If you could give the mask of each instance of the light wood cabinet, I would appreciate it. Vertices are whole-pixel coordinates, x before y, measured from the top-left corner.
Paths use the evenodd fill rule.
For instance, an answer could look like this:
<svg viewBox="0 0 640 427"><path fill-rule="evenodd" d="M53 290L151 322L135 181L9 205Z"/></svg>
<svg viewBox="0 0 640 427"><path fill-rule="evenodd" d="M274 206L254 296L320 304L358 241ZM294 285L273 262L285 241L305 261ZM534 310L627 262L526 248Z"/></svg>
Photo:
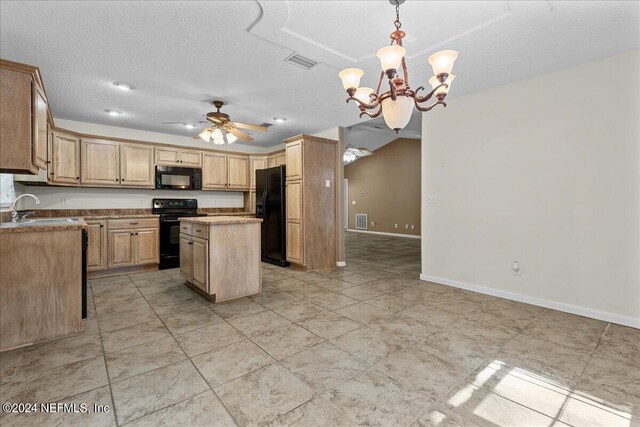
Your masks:
<svg viewBox="0 0 640 427"><path fill-rule="evenodd" d="M286 153L284 152L280 152L282 153L276 153L276 162L275 166L285 165L286 163Z"/></svg>
<svg viewBox="0 0 640 427"><path fill-rule="evenodd" d="M129 266L135 264L134 232L130 230L108 230L108 267L111 268Z"/></svg>
<svg viewBox="0 0 640 427"><path fill-rule="evenodd" d="M155 188L155 183L153 157L153 147L137 144L120 144L120 184L123 186Z"/></svg>
<svg viewBox="0 0 640 427"><path fill-rule="evenodd" d="M136 249L135 264L144 264L159 263L159 229L139 229L135 231L135 247Z"/></svg>
<svg viewBox="0 0 640 427"><path fill-rule="evenodd" d="M241 155L210 153L206 153L203 157L203 189L226 189L242 191L249 191L249 157L245 155Z"/></svg>
<svg viewBox="0 0 640 427"><path fill-rule="evenodd" d="M192 247L192 272L191 283L198 287L204 292L209 293L208 281L208 241L204 239L196 237L192 237L191 245Z"/></svg>
<svg viewBox="0 0 640 427"><path fill-rule="evenodd" d="M48 109L47 100L43 90L36 81L32 81L33 108L33 116L32 120L33 128L32 134L33 138L33 164L41 169L46 169L48 160L47 151L47 144L48 138L47 133L48 129L47 124L47 119Z"/></svg>
<svg viewBox="0 0 640 427"><path fill-rule="evenodd" d="M68 184L79 184L80 180L80 139L70 134L54 131L51 134L51 161L49 169L49 178L53 183Z"/></svg>
<svg viewBox="0 0 640 427"><path fill-rule="evenodd" d="M181 233L179 240L180 262L180 271L185 280L190 281L193 276L193 258L192 237L189 235Z"/></svg>
<svg viewBox="0 0 640 427"><path fill-rule="evenodd" d="M202 167L202 152L191 150L184 150L176 148L155 147L155 164L159 165L193 167Z"/></svg>
<svg viewBox="0 0 640 427"><path fill-rule="evenodd" d="M255 189L256 185L256 170L265 169L269 167L269 156L250 156L250 189Z"/></svg>
<svg viewBox="0 0 640 427"><path fill-rule="evenodd" d="M87 252L87 271L97 271L107 269L107 220L87 220L88 243Z"/></svg>
<svg viewBox="0 0 640 427"><path fill-rule="evenodd" d="M119 166L120 160L120 143L107 140L81 139L81 183L86 185L103 186L118 186L120 183L120 170Z"/></svg>
<svg viewBox="0 0 640 427"><path fill-rule="evenodd" d="M107 264L108 268L118 268L139 265L154 264L159 262L159 223L157 218L145 218L143 219L118 219L108 220L107 224L108 234L107 245L108 249Z"/></svg>
<svg viewBox="0 0 640 427"><path fill-rule="evenodd" d="M286 202L286 226L287 260L312 270L336 267L336 261L336 199L336 169L337 141L305 135L301 135L284 141L286 145Z"/></svg>
<svg viewBox="0 0 640 427"><path fill-rule="evenodd" d="M245 155L232 155L227 155L228 167L228 173L227 188L233 190L249 190L250 185L249 180L249 158Z"/></svg>
<svg viewBox="0 0 640 427"><path fill-rule="evenodd" d="M0 146L0 173L38 175L40 170L46 170L48 159L48 129L49 107L38 69L36 67L0 59L0 111L0 132L2 139Z"/></svg>
<svg viewBox="0 0 640 427"><path fill-rule="evenodd" d="M227 185L227 157L225 154L207 153L203 157L203 189L225 189Z"/></svg>

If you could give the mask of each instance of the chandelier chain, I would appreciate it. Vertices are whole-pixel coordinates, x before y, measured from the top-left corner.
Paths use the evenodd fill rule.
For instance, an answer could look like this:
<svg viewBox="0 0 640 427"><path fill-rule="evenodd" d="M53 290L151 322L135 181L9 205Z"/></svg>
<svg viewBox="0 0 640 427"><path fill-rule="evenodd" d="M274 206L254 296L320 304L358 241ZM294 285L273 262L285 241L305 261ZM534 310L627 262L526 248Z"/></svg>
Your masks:
<svg viewBox="0 0 640 427"><path fill-rule="evenodd" d="M396 1L396 19L394 22L394 24L396 28L396 30L399 30L401 26L401 24L399 14L399 10L400 2L398 1Z"/></svg>

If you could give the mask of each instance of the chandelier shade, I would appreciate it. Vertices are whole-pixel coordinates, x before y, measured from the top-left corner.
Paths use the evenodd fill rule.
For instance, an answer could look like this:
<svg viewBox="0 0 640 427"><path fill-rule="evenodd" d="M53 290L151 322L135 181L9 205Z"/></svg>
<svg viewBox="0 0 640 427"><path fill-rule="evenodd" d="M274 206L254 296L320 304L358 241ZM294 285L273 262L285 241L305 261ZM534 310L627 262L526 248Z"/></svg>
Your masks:
<svg viewBox="0 0 640 427"><path fill-rule="evenodd" d="M361 78L364 73L361 69L355 68L347 68L340 72L339 76L342 80L344 89L347 90L352 89L356 89L359 87Z"/></svg>
<svg viewBox="0 0 640 427"><path fill-rule="evenodd" d="M387 98L382 101L382 111L385 122L390 129L402 129L407 125L411 118L414 102L411 97L403 96L399 96L395 101L390 98Z"/></svg>
<svg viewBox="0 0 640 427"><path fill-rule="evenodd" d="M382 114L387 125L397 132L408 124L414 107L421 112L429 111L438 105L446 106L444 100L450 89L450 85L455 77L452 73L454 63L458 56L458 51L444 50L433 54L427 59L432 68L435 75L428 80L433 90L422 95L418 93L425 88L421 86L414 90L409 86L408 69L405 58L406 50L402 45L402 41L406 34L401 28L399 13L399 6L405 0L389 0L396 8L395 30L390 35L391 45L379 49L376 55L380 61L382 70L375 91L367 87L360 88L360 81L364 74L362 70L357 68L346 68L338 74L348 95L347 102L355 101L360 111L360 117L367 116L371 118L376 118ZM386 76L389 89L381 93L382 84ZM430 105L422 105L435 96L437 100Z"/></svg>
<svg viewBox="0 0 640 427"><path fill-rule="evenodd" d="M400 68L402 60L407 50L403 47L398 45L391 45L379 49L376 55L380 61L381 65L382 71L386 72L389 70L396 70Z"/></svg>

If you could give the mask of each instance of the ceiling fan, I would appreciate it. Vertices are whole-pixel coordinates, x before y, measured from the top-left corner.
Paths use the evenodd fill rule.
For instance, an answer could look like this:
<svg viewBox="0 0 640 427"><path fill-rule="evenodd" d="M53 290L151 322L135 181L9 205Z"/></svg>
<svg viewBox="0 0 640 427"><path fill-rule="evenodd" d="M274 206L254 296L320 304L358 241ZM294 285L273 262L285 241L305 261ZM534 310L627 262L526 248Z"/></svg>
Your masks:
<svg viewBox="0 0 640 427"><path fill-rule="evenodd" d="M267 132L267 127L260 125L231 121L229 115L221 112L220 111L225 102L218 100L212 102L218 111L206 113L206 121L199 121L194 123L206 123L212 125L193 137L193 139L202 139L208 142L212 142L218 145L222 145L226 143L230 144L234 142L238 139L248 142L254 141L252 136L240 130L240 128L254 131ZM186 124L182 122L163 122L163 124Z"/></svg>

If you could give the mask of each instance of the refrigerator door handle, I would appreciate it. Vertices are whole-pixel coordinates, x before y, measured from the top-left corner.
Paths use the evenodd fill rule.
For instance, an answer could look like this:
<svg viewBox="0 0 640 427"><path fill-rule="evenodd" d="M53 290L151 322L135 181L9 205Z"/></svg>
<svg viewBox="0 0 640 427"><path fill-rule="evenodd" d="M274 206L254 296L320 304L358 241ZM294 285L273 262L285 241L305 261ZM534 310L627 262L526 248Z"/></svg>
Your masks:
<svg viewBox="0 0 640 427"><path fill-rule="evenodd" d="M267 197L267 192L266 188L263 192L262 197L263 215L264 219L267 219L268 214L266 201Z"/></svg>

